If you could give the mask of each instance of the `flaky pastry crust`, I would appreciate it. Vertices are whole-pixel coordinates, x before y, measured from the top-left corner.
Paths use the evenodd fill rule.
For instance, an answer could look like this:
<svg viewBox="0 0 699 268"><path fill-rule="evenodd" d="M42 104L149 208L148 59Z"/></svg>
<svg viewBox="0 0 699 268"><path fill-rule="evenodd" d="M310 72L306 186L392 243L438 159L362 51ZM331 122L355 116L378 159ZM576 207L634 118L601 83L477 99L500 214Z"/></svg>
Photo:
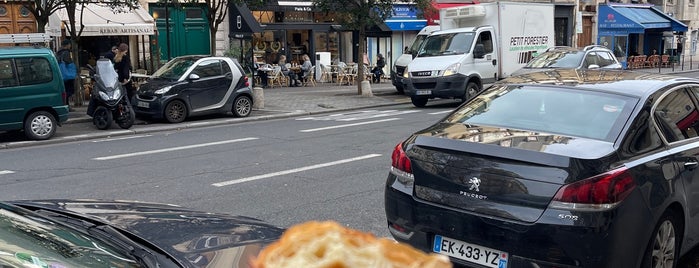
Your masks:
<svg viewBox="0 0 699 268"><path fill-rule="evenodd" d="M333 221L311 221L293 226L286 231L279 240L266 247L255 259L251 261L251 266L255 268L346 268L364 267L371 268L434 268L453 267L447 257L435 254L427 254L408 245L385 238L377 238L372 234L344 227Z"/></svg>

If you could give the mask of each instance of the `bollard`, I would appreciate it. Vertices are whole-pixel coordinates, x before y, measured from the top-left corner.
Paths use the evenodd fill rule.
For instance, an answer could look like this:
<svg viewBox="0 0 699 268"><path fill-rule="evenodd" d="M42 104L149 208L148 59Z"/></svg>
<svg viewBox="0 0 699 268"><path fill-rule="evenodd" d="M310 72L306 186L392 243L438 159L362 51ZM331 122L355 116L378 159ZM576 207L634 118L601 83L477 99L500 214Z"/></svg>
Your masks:
<svg viewBox="0 0 699 268"><path fill-rule="evenodd" d="M261 87L254 87L253 90L253 109L263 109L264 107L264 95L263 88Z"/></svg>
<svg viewBox="0 0 699 268"><path fill-rule="evenodd" d="M366 80L362 81L360 85L361 87L362 96L367 97L372 97L373 95L370 83L370 81L369 81Z"/></svg>

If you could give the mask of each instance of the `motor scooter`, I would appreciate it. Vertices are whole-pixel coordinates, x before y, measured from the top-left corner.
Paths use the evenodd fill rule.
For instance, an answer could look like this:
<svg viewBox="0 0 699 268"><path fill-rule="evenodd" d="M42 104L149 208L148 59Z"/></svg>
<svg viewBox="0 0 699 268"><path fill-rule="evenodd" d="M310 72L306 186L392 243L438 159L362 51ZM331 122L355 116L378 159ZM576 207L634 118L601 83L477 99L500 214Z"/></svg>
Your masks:
<svg viewBox="0 0 699 268"><path fill-rule="evenodd" d="M131 106L126 90L119 81L117 72L115 70L112 63L109 59L102 58L96 61L96 67L88 66L94 83L91 97L87 112L93 119L93 123L98 129L102 130L109 129L114 121L123 129L128 129L135 123L135 113Z"/></svg>

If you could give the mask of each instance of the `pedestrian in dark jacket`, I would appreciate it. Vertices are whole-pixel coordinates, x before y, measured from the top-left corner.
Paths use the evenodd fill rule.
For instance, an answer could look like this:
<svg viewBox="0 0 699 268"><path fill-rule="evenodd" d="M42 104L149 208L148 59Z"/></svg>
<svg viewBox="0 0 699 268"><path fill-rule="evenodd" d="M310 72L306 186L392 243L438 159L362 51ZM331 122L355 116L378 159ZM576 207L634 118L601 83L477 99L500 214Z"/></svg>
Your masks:
<svg viewBox="0 0 699 268"><path fill-rule="evenodd" d="M380 83L381 79L381 78L384 74L383 68L385 67L385 59L381 53L380 52L377 56L377 60L376 65L372 70L373 76L373 82L376 83Z"/></svg>
<svg viewBox="0 0 699 268"><path fill-rule="evenodd" d="M67 39L62 41L61 45L62 45L61 49L56 52L56 57L59 63L63 62L67 64L74 63L71 54L71 50L72 46L71 44L71 40ZM69 105L69 98L74 94L75 90L75 79L68 79L64 80L64 84L66 95L64 102L67 105ZM69 107L69 110L72 110L72 107Z"/></svg>
<svg viewBox="0 0 699 268"><path fill-rule="evenodd" d="M125 88L127 92L128 100L131 101L136 92L135 88L133 86L130 76L131 70L132 68L129 56L128 55L128 45L124 43L121 43L118 48L118 50L114 58L114 66L117 73L119 81L124 88Z"/></svg>

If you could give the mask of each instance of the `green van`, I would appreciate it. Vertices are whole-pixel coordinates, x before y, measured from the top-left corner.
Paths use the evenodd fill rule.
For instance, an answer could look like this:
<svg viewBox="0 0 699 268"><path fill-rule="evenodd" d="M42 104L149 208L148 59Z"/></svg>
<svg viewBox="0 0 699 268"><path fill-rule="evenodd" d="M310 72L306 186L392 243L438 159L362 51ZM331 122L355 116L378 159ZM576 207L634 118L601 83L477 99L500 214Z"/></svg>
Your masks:
<svg viewBox="0 0 699 268"><path fill-rule="evenodd" d="M0 48L0 131L23 130L28 139L37 140L51 139L59 125L68 119L69 111L68 106L64 104L65 90L57 61L53 52L48 48L33 46L35 47L6 47Z"/></svg>

